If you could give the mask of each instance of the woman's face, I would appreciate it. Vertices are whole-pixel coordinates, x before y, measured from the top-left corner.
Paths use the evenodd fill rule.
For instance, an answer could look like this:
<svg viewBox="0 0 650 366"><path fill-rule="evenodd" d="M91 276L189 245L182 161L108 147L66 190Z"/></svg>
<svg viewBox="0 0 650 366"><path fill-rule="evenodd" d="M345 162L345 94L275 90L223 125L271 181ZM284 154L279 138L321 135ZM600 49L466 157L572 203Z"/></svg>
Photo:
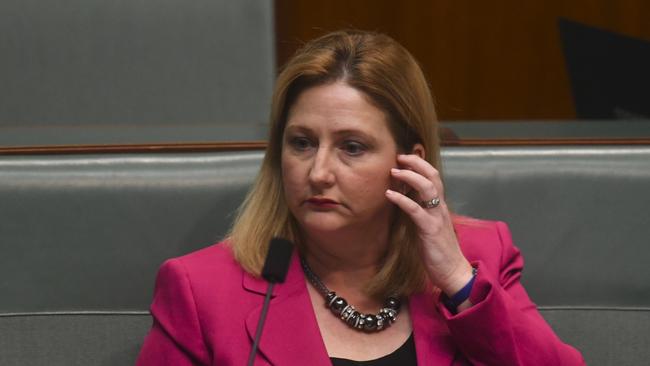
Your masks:
<svg viewBox="0 0 650 366"><path fill-rule="evenodd" d="M386 228L390 220L393 207L385 197L385 190L391 187L390 169L396 166L397 147L390 131L385 113L369 102L363 93L341 82L311 87L300 94L290 109L282 143L282 173L285 195L289 208L303 229L309 232L328 232L352 229L358 229L371 233L374 228Z"/></svg>

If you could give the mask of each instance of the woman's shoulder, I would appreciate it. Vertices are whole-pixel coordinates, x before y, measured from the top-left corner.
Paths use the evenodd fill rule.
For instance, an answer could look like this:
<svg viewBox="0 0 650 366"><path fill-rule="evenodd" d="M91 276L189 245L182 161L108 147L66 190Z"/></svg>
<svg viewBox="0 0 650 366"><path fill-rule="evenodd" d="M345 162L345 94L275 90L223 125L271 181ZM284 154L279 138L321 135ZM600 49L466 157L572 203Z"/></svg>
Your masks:
<svg viewBox="0 0 650 366"><path fill-rule="evenodd" d="M457 237L462 250L466 256L484 260L492 257L496 260L501 259L504 254L514 251L518 252L518 250L513 244L511 234L507 224L501 221L486 220L473 218L464 216L454 216L453 222Z"/></svg>
<svg viewBox="0 0 650 366"><path fill-rule="evenodd" d="M484 240L486 236L489 237L495 235L501 235L505 233L509 233L508 225L504 221L489 220L474 218L468 216L454 215L452 218L453 224L457 235L462 235L468 237L482 237Z"/></svg>
<svg viewBox="0 0 650 366"><path fill-rule="evenodd" d="M227 239L183 255L172 259L189 264L194 264L213 263L216 261L220 262L225 261L225 262L234 261L232 250Z"/></svg>
<svg viewBox="0 0 650 366"><path fill-rule="evenodd" d="M242 273L242 268L235 259L231 249L227 241L222 241L209 246L184 255L166 260L161 267L161 272L169 268L175 268L177 272L183 273L191 282L200 281L203 279L219 279L237 277L241 277Z"/></svg>

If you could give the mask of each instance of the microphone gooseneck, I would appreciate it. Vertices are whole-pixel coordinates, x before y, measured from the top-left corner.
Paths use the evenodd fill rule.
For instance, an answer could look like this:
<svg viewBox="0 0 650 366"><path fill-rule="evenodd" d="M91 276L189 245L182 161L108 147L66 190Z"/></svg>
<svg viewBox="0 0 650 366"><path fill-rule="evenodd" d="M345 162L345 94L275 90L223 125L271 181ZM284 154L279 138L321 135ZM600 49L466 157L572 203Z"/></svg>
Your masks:
<svg viewBox="0 0 650 366"><path fill-rule="evenodd" d="M293 249L292 242L282 238L274 238L270 240L269 248L262 272L262 277L269 282L263 306L258 323L253 344L248 361L248 366L252 366L254 361L261 336L271 297L274 285L277 283L283 283L286 277Z"/></svg>

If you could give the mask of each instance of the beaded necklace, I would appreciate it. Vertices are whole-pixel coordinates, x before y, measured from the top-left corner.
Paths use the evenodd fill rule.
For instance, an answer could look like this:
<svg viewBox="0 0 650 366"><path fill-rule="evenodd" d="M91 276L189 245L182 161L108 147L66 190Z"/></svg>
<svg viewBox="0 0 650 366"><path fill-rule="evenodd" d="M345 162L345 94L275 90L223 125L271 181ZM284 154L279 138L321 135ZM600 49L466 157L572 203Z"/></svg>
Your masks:
<svg viewBox="0 0 650 366"><path fill-rule="evenodd" d="M400 300L396 297L391 296L386 299L384 303L384 307L376 314L364 314L357 311L353 305L349 304L344 298L339 296L333 291L329 290L312 270L309 266L304 258L301 258L302 269L310 282L324 297L326 301L326 306L337 316L349 326L357 330L369 332L379 331L385 329L395 321L400 310L401 304Z"/></svg>

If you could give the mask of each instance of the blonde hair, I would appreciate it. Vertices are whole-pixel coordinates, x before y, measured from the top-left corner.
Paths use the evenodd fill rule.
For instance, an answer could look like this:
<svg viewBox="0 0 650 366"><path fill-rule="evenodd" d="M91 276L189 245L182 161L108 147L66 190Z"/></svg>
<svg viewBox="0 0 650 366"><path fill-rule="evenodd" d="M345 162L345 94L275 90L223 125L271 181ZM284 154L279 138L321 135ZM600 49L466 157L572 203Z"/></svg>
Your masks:
<svg viewBox="0 0 650 366"><path fill-rule="evenodd" d="M360 31L338 31L310 41L291 58L277 77L272 100L268 146L258 175L239 211L228 238L236 259L247 272L259 276L270 239L275 236L285 237L295 243L300 251L304 251L297 223L290 213L284 198L281 168L282 139L289 109L300 93L310 87L340 81L363 92L371 102L387 114L390 129L400 151L410 152L416 143L423 144L425 151L425 159L440 171L441 167L437 119L431 93L421 68L408 51L390 37L382 34ZM368 294L372 296L386 296L392 294L408 295L422 288L426 281L426 277L420 256L415 225L400 209L392 224L389 248L385 256L383 265L368 287Z"/></svg>

